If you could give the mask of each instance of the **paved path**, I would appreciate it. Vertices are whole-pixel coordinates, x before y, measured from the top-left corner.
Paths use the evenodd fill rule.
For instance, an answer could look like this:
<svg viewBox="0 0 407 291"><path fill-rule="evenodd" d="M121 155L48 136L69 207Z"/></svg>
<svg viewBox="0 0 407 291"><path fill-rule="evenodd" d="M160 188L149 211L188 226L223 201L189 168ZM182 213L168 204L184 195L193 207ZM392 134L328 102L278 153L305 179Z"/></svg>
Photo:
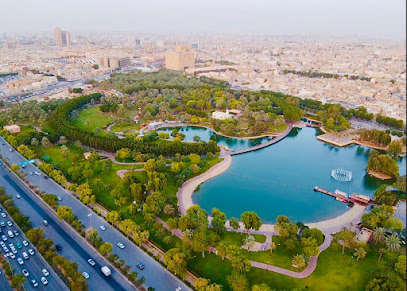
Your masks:
<svg viewBox="0 0 407 291"><path fill-rule="evenodd" d="M115 153L104 151L97 151L99 155L103 156L111 160L112 162L112 163L120 165L141 165L144 163L140 162L120 162L115 159Z"/></svg>
<svg viewBox="0 0 407 291"><path fill-rule="evenodd" d="M276 137L271 140L267 142L262 143L249 148L236 151L231 153L230 155L237 155L246 153L264 148L276 143L284 139L291 131L293 127L293 125L291 124L287 124L287 127L285 131Z"/></svg>

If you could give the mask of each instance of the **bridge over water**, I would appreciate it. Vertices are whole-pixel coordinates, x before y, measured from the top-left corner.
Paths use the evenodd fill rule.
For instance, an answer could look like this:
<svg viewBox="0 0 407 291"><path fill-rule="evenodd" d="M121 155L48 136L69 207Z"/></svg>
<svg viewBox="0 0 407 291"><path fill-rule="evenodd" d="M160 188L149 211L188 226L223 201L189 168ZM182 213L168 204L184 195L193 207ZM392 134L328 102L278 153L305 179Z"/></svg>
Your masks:
<svg viewBox="0 0 407 291"><path fill-rule="evenodd" d="M240 150L230 153L231 156L236 155L247 153L253 151L254 151L267 147L280 141L286 137L291 131L293 127L293 125L291 124L287 124L287 127L285 131L276 137L267 142L259 144L249 148Z"/></svg>

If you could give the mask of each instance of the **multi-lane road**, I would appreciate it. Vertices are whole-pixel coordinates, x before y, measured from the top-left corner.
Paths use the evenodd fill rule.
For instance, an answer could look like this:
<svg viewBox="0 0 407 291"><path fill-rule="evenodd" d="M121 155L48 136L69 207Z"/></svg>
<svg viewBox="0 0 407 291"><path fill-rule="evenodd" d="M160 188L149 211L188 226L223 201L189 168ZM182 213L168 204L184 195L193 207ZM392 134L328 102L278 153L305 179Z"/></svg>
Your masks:
<svg viewBox="0 0 407 291"><path fill-rule="evenodd" d="M44 175L35 165L29 164L22 170L27 174L27 178L31 184L37 186L38 190L61 197L60 205L70 206L81 222L87 227L97 228L100 236L105 241L112 243L114 252L129 265L133 271L137 271L139 275L145 277L145 286L154 288L157 290L175 290L180 287L182 291L191 289L152 258L135 245L119 232L86 206L51 179L43 179ZM32 202L28 201L26 206L31 210L28 216L56 216L44 204L40 199L33 194L25 187L19 185L19 181L15 181L19 189L18 191L10 184L9 180L17 180L11 173L3 171L1 177L8 186L16 192L20 191L24 192L26 197L31 197ZM27 160L15 151L11 152L8 150L12 147L0 136L0 154L13 165ZM64 243L64 241L68 241L72 235L66 234L57 239L55 233L50 233L49 237L53 238L55 242L60 242L66 245L71 242ZM88 264L83 265L77 257L72 259L77 262L81 271L90 269ZM139 262L145 265L145 270L139 270L136 265ZM122 242L126 247L122 250L116 245ZM41 176L33 175L29 175L30 172L41 172ZM84 247L83 242L82 245L72 247L75 252L77 248ZM106 229L103 232L99 227L103 225ZM54 225L61 223L57 218ZM40 225L43 218L38 219ZM47 233L48 228L51 224L47 227L44 227ZM24 203L22 198L19 203ZM103 277L101 281L107 281ZM83 258L87 261L88 257ZM92 291L97 289L90 288ZM103 289L97 288L101 290L109 290ZM90 273L92 279L92 274Z"/></svg>
<svg viewBox="0 0 407 291"><path fill-rule="evenodd" d="M21 274L24 269L28 272L24 286L25 290L69 290L62 280L58 276L41 255L29 241L20 229L14 222L5 209L1 206L1 212L7 217L1 217L0 221L6 223L5 226L1 226L2 231L0 233L0 244L2 241L1 251L6 260L10 263L14 270L16 275ZM43 285L40 280L43 276L48 281L48 285ZM31 281L34 280L38 283L38 287L34 287ZM42 271L44 269L48 270L49 275L45 276ZM28 249L30 249L34 251L33 255L29 254ZM23 241L29 242L27 246L23 245ZM12 224L12 226L6 225L9 220ZM10 236L7 232L11 231L14 235ZM15 249L15 253L12 253L12 245ZM22 257L24 252L27 256L26 258ZM21 249L16 246L20 243ZM19 265L18 260L23 263Z"/></svg>

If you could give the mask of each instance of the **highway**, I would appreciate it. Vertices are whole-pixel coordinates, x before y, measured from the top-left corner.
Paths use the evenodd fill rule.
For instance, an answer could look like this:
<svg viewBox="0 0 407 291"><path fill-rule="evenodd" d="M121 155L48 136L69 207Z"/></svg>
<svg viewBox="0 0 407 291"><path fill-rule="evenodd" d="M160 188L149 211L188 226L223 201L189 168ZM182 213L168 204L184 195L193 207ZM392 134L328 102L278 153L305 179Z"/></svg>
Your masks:
<svg viewBox="0 0 407 291"><path fill-rule="evenodd" d="M3 291L13 291L13 289L11 287L10 283L7 278L5 274L3 269L1 267L0 269L0 273L1 271L0 278L0 290Z"/></svg>
<svg viewBox="0 0 407 291"><path fill-rule="evenodd" d="M25 290L69 290L68 288L55 272L36 249L29 241L19 227L15 223L4 208L5 207L1 206L1 212L7 215L5 218L1 217L0 220L5 222L10 221L14 224L11 227L7 225L2 228L0 235L4 235L7 240L1 239L10 252L5 252L3 248L0 250L5 258L12 266L15 271L15 274L22 274L22 270L25 269L29 272L29 276L27 277L24 286ZM44 285L40 282L41 277L45 277L41 269L45 269L49 272L49 276L46 277L48 284ZM28 255L29 259L24 259L22 255L23 251L27 253L30 248L34 251L34 255ZM10 257L11 251L10 244L13 244L17 252L14 259ZM16 231L20 234L17 236L11 237L6 233L10 230L12 232ZM34 287L31 283L33 279L38 283L38 287ZM21 266L17 261L18 257L22 259L24 263ZM24 240L28 242L28 246L23 245ZM22 246L21 250L17 246L19 242ZM4 185L2 181L0 179L0 185ZM17 200L15 197L13 200ZM2 170L4 170L2 166Z"/></svg>
<svg viewBox="0 0 407 291"><path fill-rule="evenodd" d="M66 226L54 213L47 208L47 206L16 178L13 174L8 172L4 167L0 167L0 184L4 186L7 193L15 198L17 194L21 196L21 199L14 199L16 205L24 215L29 216L32 223L33 227L39 227L43 229L47 237L52 238L55 244L60 244L62 249L59 253L70 260L74 261L78 263L78 269L81 273L85 271L89 274L88 285L90 290L96 290L99 288L104 288L101 290L134 290L117 272L112 272L111 278L106 278L100 271L101 266L106 265L111 266L94 248L84 243L83 238L71 228ZM93 267L90 266L87 261L91 257L97 264ZM43 220L48 220L48 225L44 227Z"/></svg>
<svg viewBox="0 0 407 291"><path fill-rule="evenodd" d="M22 170L27 173L32 172L41 172L41 176L27 174L27 178L32 184L37 186L38 190L61 197L60 205L64 205L72 208L73 212L77 215L78 219L87 227L92 227L96 229L103 240L113 244L113 253L115 253L129 265L132 271L138 272L140 278L142 275L145 279L145 287L152 287L158 290L174 290L179 287L183 290L190 290L190 288L177 278L147 254L129 240L117 230L111 226L104 220L61 187L51 179L43 179L44 175L35 165L29 164ZM7 159L12 164L27 160L16 151L11 152L8 150L12 147L0 136L0 154ZM139 261L145 265L145 270L139 270L136 265ZM126 246L125 249L121 249L116 245L120 242ZM42 216L45 212L50 216L50 210L44 209ZM105 231L99 230L101 225L106 227ZM69 238L64 237L60 240L65 240ZM50 237L57 241L51 234ZM31 192L29 196L35 196ZM91 213L91 218L87 215Z"/></svg>

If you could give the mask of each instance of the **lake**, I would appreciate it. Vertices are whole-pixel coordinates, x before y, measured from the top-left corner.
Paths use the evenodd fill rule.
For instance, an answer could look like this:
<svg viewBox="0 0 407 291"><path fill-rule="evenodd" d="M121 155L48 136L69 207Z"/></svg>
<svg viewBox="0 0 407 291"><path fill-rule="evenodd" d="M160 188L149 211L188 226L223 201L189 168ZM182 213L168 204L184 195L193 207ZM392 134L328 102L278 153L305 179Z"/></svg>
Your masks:
<svg viewBox="0 0 407 291"><path fill-rule="evenodd" d="M313 188L317 186L333 191L338 189L348 194L357 193L371 196L382 182L367 175L365 170L368 160L369 148L356 145L341 148L316 140L319 130L312 128L294 128L286 138L278 143L263 149L245 154L234 156L232 164L226 172L202 184L197 192L193 194L193 201L210 213L212 208L216 207L227 214L228 218L235 217L239 218L244 211L253 211L259 214L264 223L274 223L277 216L282 215L288 216L292 221L313 222L328 219L339 215L348 210L347 205L319 192L314 192ZM348 182L335 181L331 176L332 169L342 168L352 172L352 180ZM226 145L235 150L248 145L245 139L243 143L239 140ZM401 176L406 173L406 157L399 161ZM183 133L193 138L197 131L186 129ZM219 145L226 141L219 137Z"/></svg>

